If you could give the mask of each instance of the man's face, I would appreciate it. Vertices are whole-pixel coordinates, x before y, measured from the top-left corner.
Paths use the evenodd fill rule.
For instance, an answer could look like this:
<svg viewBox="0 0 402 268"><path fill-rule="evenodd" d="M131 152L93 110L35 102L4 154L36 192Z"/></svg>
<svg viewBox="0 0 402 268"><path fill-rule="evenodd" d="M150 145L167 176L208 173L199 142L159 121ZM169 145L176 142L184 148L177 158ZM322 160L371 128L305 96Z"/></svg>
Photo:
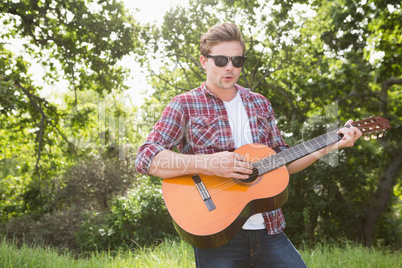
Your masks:
<svg viewBox="0 0 402 268"><path fill-rule="evenodd" d="M207 87L211 92L216 93L223 90L231 90L234 86L238 80L241 72L242 68L234 67L231 59L225 67L219 67L215 65L213 58L207 58L201 55L200 60L202 65L205 70L207 75L207 79L206 83ZM219 55L231 57L236 56L243 56L243 51L241 45L239 41L230 41L226 42L222 42L212 47L209 55L215 56Z"/></svg>

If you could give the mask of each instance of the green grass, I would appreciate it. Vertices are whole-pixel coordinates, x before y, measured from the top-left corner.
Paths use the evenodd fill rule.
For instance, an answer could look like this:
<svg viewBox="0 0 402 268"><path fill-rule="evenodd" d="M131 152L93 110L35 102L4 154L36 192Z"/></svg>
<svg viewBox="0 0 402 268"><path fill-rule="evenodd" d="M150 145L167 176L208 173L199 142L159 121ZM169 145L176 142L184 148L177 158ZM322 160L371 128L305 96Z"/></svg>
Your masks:
<svg viewBox="0 0 402 268"><path fill-rule="evenodd" d="M112 254L108 253L93 253L90 257L76 259L72 254L67 252L61 253L53 249L41 247L33 247L23 246L19 248L12 244L8 243L3 240L0 244L0 267L12 268L17 267L59 268L86 267L114 267L118 268L129 267L181 267L185 268L190 267L195 267L192 248L184 242L179 242L167 240L158 247L149 248L133 251L123 251ZM360 267L364 268L371 267L402 267L402 256L401 252L393 252L386 250L365 248L361 246L350 243L346 243L341 246L327 245L318 246L314 249L301 250L300 252L308 267L310 268L319 267Z"/></svg>
<svg viewBox="0 0 402 268"><path fill-rule="evenodd" d="M402 267L402 252L398 252L381 249L368 248L351 243L345 243L341 246L329 245L324 245L318 246L313 249L299 251L309 268L336 267L340 267L345 268L349 267L358 268L379 268L386 267L395 268Z"/></svg>
<svg viewBox="0 0 402 268"><path fill-rule="evenodd" d="M93 253L90 257L76 259L71 253L67 252L61 253L54 249L42 247L29 247L25 245L18 247L2 240L0 244L0 268L15 268L19 267L34 268L92 268L111 267L115 268L134 267L195 267L192 247L184 242L179 242L167 240L159 246L132 251Z"/></svg>

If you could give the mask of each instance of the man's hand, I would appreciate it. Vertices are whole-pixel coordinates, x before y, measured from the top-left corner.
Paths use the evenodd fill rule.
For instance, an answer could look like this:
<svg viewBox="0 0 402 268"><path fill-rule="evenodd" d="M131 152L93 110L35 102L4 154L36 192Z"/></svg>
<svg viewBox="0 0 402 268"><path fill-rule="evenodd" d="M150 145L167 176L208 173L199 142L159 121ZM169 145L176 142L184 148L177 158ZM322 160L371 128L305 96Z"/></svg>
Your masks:
<svg viewBox="0 0 402 268"><path fill-rule="evenodd" d="M337 134L342 134L343 136L341 140L322 149L318 151L297 160L288 165L289 175L300 171L306 168L316 161L324 155L332 151L343 148L353 146L356 140L362 136L362 132L357 128L352 126L350 127L344 127L337 132ZM346 126L353 124L353 120L348 120L345 125Z"/></svg>
<svg viewBox="0 0 402 268"><path fill-rule="evenodd" d="M344 127L337 132L337 134L341 134L343 135L342 139L338 142L330 146L329 145L328 151L330 151L347 147L352 147L357 139L361 137L362 136L362 132L357 128L352 126L350 127ZM351 125L354 122L351 119L346 122L345 126Z"/></svg>
<svg viewBox="0 0 402 268"><path fill-rule="evenodd" d="M203 173L210 175L215 175L220 177L229 178L243 179L247 179L252 172L253 168L250 162L247 162L245 157L234 152L225 151L205 156L204 164L206 169Z"/></svg>

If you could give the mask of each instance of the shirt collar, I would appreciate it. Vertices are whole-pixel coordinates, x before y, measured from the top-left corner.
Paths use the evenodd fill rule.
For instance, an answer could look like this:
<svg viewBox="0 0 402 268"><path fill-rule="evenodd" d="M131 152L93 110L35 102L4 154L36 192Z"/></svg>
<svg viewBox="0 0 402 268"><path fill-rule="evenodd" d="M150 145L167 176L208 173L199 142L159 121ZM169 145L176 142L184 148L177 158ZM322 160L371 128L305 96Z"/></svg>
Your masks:
<svg viewBox="0 0 402 268"><path fill-rule="evenodd" d="M235 88L236 88L238 93L242 96L244 96L248 98L249 100L250 96L250 89L246 88L243 87L237 84L235 84ZM206 86L206 82L203 82L201 86L201 88L204 93L204 94L217 98L216 95L209 91L207 87Z"/></svg>
<svg viewBox="0 0 402 268"><path fill-rule="evenodd" d="M235 84L235 86L237 90L237 92L246 97L249 99L251 95L250 93L250 89L242 87L242 86Z"/></svg>

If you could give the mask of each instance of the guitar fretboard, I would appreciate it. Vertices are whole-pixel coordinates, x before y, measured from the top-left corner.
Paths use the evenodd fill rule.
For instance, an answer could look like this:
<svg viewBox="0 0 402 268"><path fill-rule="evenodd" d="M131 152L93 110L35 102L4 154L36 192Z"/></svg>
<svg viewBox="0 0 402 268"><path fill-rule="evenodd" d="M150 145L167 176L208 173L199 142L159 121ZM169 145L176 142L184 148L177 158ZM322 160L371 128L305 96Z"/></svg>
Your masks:
<svg viewBox="0 0 402 268"><path fill-rule="evenodd" d="M259 175L262 175L268 172L298 159L321 149L340 140L341 140L342 136L337 134L338 130L334 130L327 133L302 143L292 147L288 149L261 160L254 163L253 164L258 170Z"/></svg>

